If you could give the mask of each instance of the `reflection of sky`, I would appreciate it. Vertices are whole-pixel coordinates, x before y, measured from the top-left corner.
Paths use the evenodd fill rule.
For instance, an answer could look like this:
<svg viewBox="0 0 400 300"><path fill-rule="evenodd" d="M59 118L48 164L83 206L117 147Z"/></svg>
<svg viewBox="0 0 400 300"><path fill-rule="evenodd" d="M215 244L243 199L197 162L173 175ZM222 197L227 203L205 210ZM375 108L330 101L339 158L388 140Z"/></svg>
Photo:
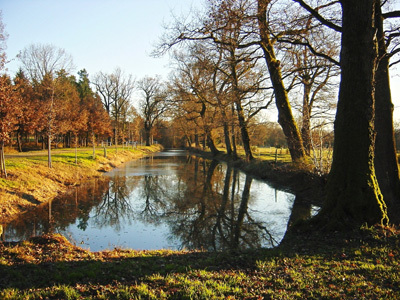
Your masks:
<svg viewBox="0 0 400 300"><path fill-rule="evenodd" d="M270 233L273 233L274 238L278 243L282 239L286 231L288 222L293 204L295 196L292 194L273 188L264 182L256 179L253 179L250 190L250 196L248 208L248 212L255 221L261 223L267 228ZM240 172L240 191L243 190L246 175ZM265 244L264 246L269 246L269 244Z"/></svg>
<svg viewBox="0 0 400 300"><path fill-rule="evenodd" d="M172 227L178 225L179 219L178 212L174 206L177 200L185 202L184 196L188 184L196 185L180 178L184 176L191 176L186 168L182 167L182 158L171 156L171 152L166 152L161 159L148 158L129 162L122 167L105 174L112 179L116 176L128 176L126 180L120 178L114 184L125 182L129 183L129 195L127 201L127 212L123 215L119 214L113 215L113 205L122 205L109 202L110 215L105 214L104 208L93 207L90 212L86 227L83 231L79 225L79 219L60 232L77 245L95 251L117 247L135 249L179 249L183 246L179 238L172 234ZM276 190L264 182L253 179L251 186L247 213L254 222L263 225L273 236L275 241L279 242L284 236L294 200L294 195ZM153 180L163 191L156 190L152 196L151 205L152 209L145 215L146 203L143 188L145 180ZM237 181L235 206L238 210L242 193L246 180L246 174L240 173ZM219 173L220 170L226 171L226 164L215 169L214 176L219 174L221 181L215 184L218 194L222 195L224 184L223 180L224 174ZM187 217L186 221L194 220L198 214L194 206L188 206L185 212ZM269 241L264 241L262 245L266 248L270 246ZM203 179L199 173L198 176L200 186ZM170 215L176 219L169 219ZM184 189L178 188L183 185Z"/></svg>
<svg viewBox="0 0 400 300"><path fill-rule="evenodd" d="M93 227L90 221L88 228L84 231L79 230L76 223L69 227L64 234L72 242L81 247L89 249L92 251L99 251L107 249L119 248L126 248L139 250L158 249L179 249L180 244L179 241L173 240L168 240L169 230L166 224L159 224L157 225L140 222L132 221L131 224L124 224L121 229L117 231L110 226L99 228Z"/></svg>

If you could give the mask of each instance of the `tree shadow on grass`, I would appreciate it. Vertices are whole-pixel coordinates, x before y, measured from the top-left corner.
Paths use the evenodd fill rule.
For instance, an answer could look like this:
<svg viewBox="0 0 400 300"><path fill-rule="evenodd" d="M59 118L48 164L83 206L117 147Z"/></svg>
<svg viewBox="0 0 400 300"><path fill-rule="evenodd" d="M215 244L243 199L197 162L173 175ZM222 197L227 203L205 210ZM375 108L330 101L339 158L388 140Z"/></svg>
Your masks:
<svg viewBox="0 0 400 300"><path fill-rule="evenodd" d="M147 276L155 274L164 275L172 273L185 273L195 270L204 270L213 271L237 269L254 269L257 260L266 257L266 253L274 250L252 250L237 252L233 251L229 252L175 251L164 250L156 251L143 251L121 250L105 251L93 253L70 244L64 237L57 235L50 235L33 238L27 242L18 243L14 242L0 242L0 256L3 260L0 266L0 289L8 288L27 289L42 288L65 284L75 286L76 284L105 285L115 282L128 283L132 284L142 280Z"/></svg>
<svg viewBox="0 0 400 300"><path fill-rule="evenodd" d="M400 296L400 281L398 275L400 271L399 254L400 230L376 229L369 228L362 231L343 233L336 232L329 234L302 230L302 236L296 236L293 232L285 237L282 245L273 249L259 249L243 251L214 252L188 251L145 251L117 250L92 253L72 245L61 235L40 236L23 243L0 243L0 291L18 290L16 295L38 293L42 296L48 292L57 299L67 298L65 293L69 292L71 288L81 296L125 299L141 298L134 295L144 287L148 293L157 293L149 298L166 295L175 299L190 298L206 298L207 293L212 292L215 297L231 297L255 299L263 297L268 299L284 292L284 298L293 299L301 295L310 299L330 298L341 299L352 295L356 298L378 298L383 297L395 299ZM116 294L126 292L128 296L121 298Z"/></svg>

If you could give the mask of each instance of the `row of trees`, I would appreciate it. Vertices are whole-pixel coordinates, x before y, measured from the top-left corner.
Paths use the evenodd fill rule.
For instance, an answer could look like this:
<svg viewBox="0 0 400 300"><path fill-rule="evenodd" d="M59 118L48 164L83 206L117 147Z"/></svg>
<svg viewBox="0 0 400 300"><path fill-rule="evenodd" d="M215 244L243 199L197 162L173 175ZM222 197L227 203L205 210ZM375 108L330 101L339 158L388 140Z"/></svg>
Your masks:
<svg viewBox="0 0 400 300"><path fill-rule="evenodd" d="M51 45L29 45L20 54L21 68L12 80L7 74L0 77L0 119L1 165L2 175L7 176L4 155L4 145L15 140L19 151L23 150L24 144L34 137L37 145L41 140L43 149L48 148L48 164L51 168L51 153L52 145L62 142L65 148L80 144L87 145L90 141L95 148L96 142L114 139L115 144L131 140L138 141L143 134L148 145L156 122L161 114L165 109L156 104L163 102L165 95L160 79L147 77L137 82L133 81L132 76L127 76L118 68L112 74L97 73L92 82L96 90L92 89L88 74L85 69L78 72L78 79L69 73L73 64L70 56L63 50ZM137 112L131 104L131 96L134 90L138 90L143 93L140 105L141 109ZM4 68L6 57L3 50L1 67Z"/></svg>
<svg viewBox="0 0 400 300"><path fill-rule="evenodd" d="M295 0L218 0L208 0L205 13L197 12L195 18L184 24L178 17L166 31L155 54L160 55L175 49L177 45L183 46L185 52L176 54L177 70L173 84L176 92L175 100L179 105L178 115L186 121L196 123L195 130L201 128L211 151L218 152L214 146L212 133L216 126L223 128L226 148L229 154L234 136L232 123L240 132L247 160L252 160L249 130L251 122L259 111L268 107L273 98L278 112L278 121L285 135L293 161L307 161L311 148L310 118L318 106L318 114L330 111L335 101L328 101L330 90L339 82L339 98L334 126L335 138L332 169L329 176L327 201L320 216L327 216L326 222L336 225L344 224L359 225L365 222L371 224L378 222L387 224L389 215L393 221L399 216L400 192L397 159L394 144L393 121L389 79L389 66L399 61L390 62L398 52L399 25L394 20L400 16L400 11L390 11L390 1L370 0L311 1ZM302 88L301 123L297 123L292 110L294 92L298 92Z"/></svg>
<svg viewBox="0 0 400 300"><path fill-rule="evenodd" d="M212 152L217 152L212 135L217 131L223 131L223 139L228 153L236 156L236 131L240 131L240 140L246 153L247 160L254 158L251 149L251 128L262 121L261 112L271 107L274 100L278 111L278 120L287 138L287 142L293 161L301 161L312 152L312 132L311 119L316 117L323 118L326 124L330 124L335 102L331 92L336 84L335 80L339 74L338 51L338 35L330 32L315 24L310 16L301 15L298 8L294 8L291 1L279 1L273 5L268 2L242 0L240 1L208 1L205 14L197 13L195 19L185 24L178 20L168 28L155 54L161 55L179 44L184 46L180 52L174 51L175 70L171 82L171 90L175 92L174 103L178 108L177 112L182 124L193 124L193 126L185 126L185 136L194 138L195 143L200 130ZM312 38L317 38L321 46L314 48L305 46L305 41ZM301 116L300 126L296 121L291 104L298 108Z"/></svg>

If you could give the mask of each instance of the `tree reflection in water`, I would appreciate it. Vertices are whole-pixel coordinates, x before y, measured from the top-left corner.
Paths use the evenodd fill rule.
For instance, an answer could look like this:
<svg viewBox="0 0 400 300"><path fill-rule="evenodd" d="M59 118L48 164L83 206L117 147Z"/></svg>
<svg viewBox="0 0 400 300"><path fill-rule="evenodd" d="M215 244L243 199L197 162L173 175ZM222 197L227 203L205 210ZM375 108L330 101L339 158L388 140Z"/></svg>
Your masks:
<svg viewBox="0 0 400 300"><path fill-rule="evenodd" d="M18 216L11 223L4 226L6 228L4 235L5 240L25 240L30 237L40 235L46 233L62 233L72 224L77 223L78 228L85 230L88 222L90 210L102 201L104 193L109 189L109 178L101 178L86 183L81 186L77 186L70 189L69 192L47 203L45 203L29 211Z"/></svg>
<svg viewBox="0 0 400 300"><path fill-rule="evenodd" d="M163 221L169 224L173 235L180 238L183 248L194 249L207 249L221 250L231 248L261 247L267 241L271 247L279 243L269 231L265 222L256 220L248 211L248 207L250 199L250 190L253 178L245 175L245 182L242 188L238 171L229 167L225 168L216 161L209 161L197 158L188 157L186 163L181 166L175 181L168 176L145 176L143 182L143 197L145 201L145 206L141 214L143 220L154 223Z"/></svg>
<svg viewBox="0 0 400 300"><path fill-rule="evenodd" d="M71 231L87 231L91 226L106 231L110 229L117 233L123 231L128 235L124 239L133 239L132 232L139 229L139 225L159 231L165 230L166 242L162 244L176 248L218 250L276 246L283 237L289 222L293 222L299 212L302 218L310 213L311 206L293 204L294 195L280 193L278 202L273 201L278 193L264 183L247 176L239 171L224 164L188 155L172 157L168 156L155 157L133 162L125 168L111 173L100 181L77 188L67 197L53 201L50 206L46 204L29 214L25 214L11 224L5 226L6 235L11 239L25 239L33 235L48 232L60 232L66 234ZM144 246L136 246L138 241L128 242L127 246L145 250ZM290 215L292 204L296 210ZM172 240L179 241L172 245Z"/></svg>

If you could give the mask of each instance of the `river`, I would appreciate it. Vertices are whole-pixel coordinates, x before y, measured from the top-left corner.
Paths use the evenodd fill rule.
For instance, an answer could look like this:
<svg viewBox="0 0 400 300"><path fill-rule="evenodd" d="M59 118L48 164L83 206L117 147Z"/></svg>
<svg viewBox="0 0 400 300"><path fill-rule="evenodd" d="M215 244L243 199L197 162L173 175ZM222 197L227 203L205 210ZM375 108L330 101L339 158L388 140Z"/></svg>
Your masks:
<svg viewBox="0 0 400 300"><path fill-rule="evenodd" d="M295 198L293 194L278 190L263 182L221 163L193 156L182 150L170 150L151 155L142 159L132 161L105 174L101 179L93 180L77 187L73 187L68 193L27 213L21 215L9 224L4 225L4 240L11 241L22 240L45 233L60 233L76 245L95 251L117 248L125 248L141 250L171 249L175 250L188 249L224 250L234 248L239 249L277 246L284 236L291 218ZM311 216L313 208L307 206L306 210Z"/></svg>

